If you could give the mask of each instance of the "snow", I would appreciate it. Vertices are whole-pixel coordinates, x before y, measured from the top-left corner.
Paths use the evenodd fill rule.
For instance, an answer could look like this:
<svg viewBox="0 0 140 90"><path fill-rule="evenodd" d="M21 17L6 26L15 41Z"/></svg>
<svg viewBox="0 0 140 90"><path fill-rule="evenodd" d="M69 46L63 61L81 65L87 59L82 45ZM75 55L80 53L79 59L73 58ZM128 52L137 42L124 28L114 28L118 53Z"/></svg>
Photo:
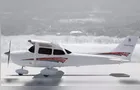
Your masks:
<svg viewBox="0 0 140 90"><path fill-rule="evenodd" d="M57 74L56 76L51 76L47 78L39 74L42 68L38 68L26 67L25 69L29 70L29 74L24 76L18 76L15 72L15 70L21 68L21 67L16 65L12 63L11 62L8 68L6 63L2 63L1 70L2 74L1 75L1 85L4 86L122 86L120 87L126 86L130 86L128 85L135 86L139 86L140 84L140 72L139 67L140 69L140 64L138 63L129 63L118 65L107 65L93 66L75 67L69 67L57 68L60 70ZM108 75L112 73L114 73L130 75L130 77L115 77Z"/></svg>

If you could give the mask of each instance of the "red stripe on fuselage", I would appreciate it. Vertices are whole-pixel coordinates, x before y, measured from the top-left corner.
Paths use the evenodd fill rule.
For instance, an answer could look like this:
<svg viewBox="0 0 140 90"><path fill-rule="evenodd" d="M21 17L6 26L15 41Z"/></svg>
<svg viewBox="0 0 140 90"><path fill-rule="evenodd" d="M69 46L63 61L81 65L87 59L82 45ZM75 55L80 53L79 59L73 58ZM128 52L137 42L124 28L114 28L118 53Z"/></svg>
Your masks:
<svg viewBox="0 0 140 90"><path fill-rule="evenodd" d="M47 58L43 57L45 58L36 58L37 60L44 61L53 61L60 62L64 63L68 58L56 57ZM26 60L34 60L34 58L30 58L28 59L23 59Z"/></svg>
<svg viewBox="0 0 140 90"><path fill-rule="evenodd" d="M109 52L105 53L100 53L98 54L105 55L115 55L122 56L126 56L126 57L131 53L125 52Z"/></svg>

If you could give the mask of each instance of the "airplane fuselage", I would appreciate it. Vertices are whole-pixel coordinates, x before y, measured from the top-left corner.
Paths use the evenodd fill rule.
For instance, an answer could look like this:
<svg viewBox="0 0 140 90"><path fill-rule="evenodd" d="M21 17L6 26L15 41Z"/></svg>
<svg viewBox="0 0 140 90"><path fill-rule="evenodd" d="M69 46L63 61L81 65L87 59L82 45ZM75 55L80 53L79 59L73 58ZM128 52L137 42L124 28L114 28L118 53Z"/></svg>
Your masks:
<svg viewBox="0 0 140 90"><path fill-rule="evenodd" d="M36 59L34 59L34 54L27 51L22 51L20 52L12 52L11 54L11 58L13 62L13 63L17 64L21 66L38 67L56 67L73 66L80 66L93 65L97 65L114 64L119 64L124 62L128 62L126 61L119 60L118 58L116 58L108 56L98 55L82 54L78 54L74 53L63 55L49 55L37 54Z"/></svg>

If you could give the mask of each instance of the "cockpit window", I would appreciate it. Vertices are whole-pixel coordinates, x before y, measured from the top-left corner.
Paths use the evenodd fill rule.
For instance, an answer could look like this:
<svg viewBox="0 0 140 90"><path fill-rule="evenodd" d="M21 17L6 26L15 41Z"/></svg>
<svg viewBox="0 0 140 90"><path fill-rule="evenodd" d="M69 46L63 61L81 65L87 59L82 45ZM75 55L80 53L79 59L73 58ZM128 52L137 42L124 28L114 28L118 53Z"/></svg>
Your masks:
<svg viewBox="0 0 140 90"><path fill-rule="evenodd" d="M48 48L39 48L39 49L38 53L41 54L46 54L51 55L52 53L52 49Z"/></svg>
<svg viewBox="0 0 140 90"><path fill-rule="evenodd" d="M65 55L64 51L62 50L60 50L54 49L53 55Z"/></svg>
<svg viewBox="0 0 140 90"><path fill-rule="evenodd" d="M34 53L35 47L36 46L33 46L29 48L29 51L33 53Z"/></svg>
<svg viewBox="0 0 140 90"><path fill-rule="evenodd" d="M41 54L46 54L51 55L52 53L52 49L48 48L39 48L38 53ZM29 48L29 51L32 53L36 52L35 51L35 46L33 46Z"/></svg>
<svg viewBox="0 0 140 90"><path fill-rule="evenodd" d="M48 48L39 48L39 49L38 53L41 54L46 54L51 55L52 53L52 49ZM54 49L53 55L65 55L65 52L62 50ZM35 46L31 46L29 49L30 52L34 53L35 49ZM72 52L66 49L65 50L67 54L71 54Z"/></svg>
<svg viewBox="0 0 140 90"><path fill-rule="evenodd" d="M66 49L65 50L67 54L71 54L72 52Z"/></svg>

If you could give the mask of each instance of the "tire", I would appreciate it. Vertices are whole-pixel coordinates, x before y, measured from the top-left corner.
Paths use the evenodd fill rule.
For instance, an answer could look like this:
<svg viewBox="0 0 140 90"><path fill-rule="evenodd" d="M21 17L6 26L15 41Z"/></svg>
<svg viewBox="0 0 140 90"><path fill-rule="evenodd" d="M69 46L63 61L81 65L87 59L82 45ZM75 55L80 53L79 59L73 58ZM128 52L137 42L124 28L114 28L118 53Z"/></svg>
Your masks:
<svg viewBox="0 0 140 90"><path fill-rule="evenodd" d="M20 73L17 75L22 76L24 75Z"/></svg>
<svg viewBox="0 0 140 90"><path fill-rule="evenodd" d="M43 75L44 77L48 77L50 75Z"/></svg>
<svg viewBox="0 0 140 90"><path fill-rule="evenodd" d="M17 69L16 72L18 75L22 76L24 74L28 74L28 70L21 69Z"/></svg>

